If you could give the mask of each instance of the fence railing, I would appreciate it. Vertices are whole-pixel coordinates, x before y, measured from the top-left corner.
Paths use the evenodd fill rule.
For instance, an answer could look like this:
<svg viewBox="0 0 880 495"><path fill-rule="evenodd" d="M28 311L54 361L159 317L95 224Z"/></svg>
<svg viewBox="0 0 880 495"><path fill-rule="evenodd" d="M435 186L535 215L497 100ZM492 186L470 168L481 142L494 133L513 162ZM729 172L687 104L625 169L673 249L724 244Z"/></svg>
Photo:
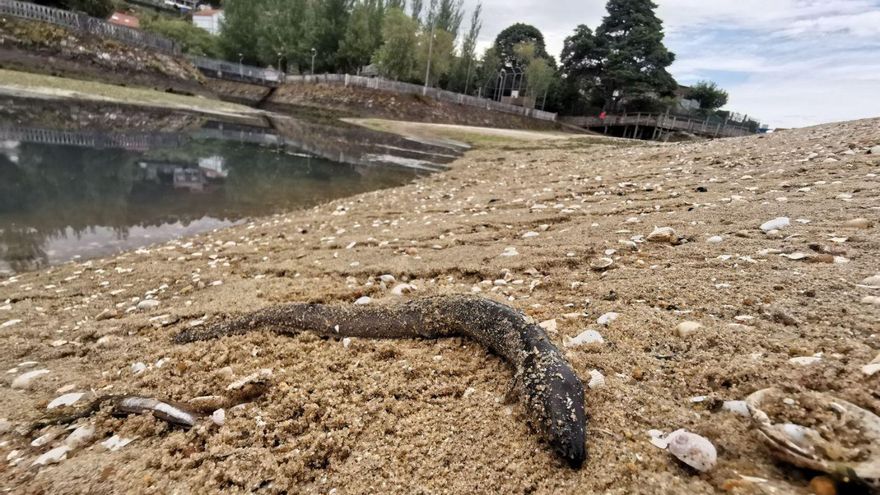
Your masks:
<svg viewBox="0 0 880 495"><path fill-rule="evenodd" d="M719 137L730 137L745 136L755 134L753 130L748 127L733 124L729 122L715 122L708 119L696 119L674 115L656 114L630 113L632 114L608 115L603 119L594 116L584 117L562 117L564 122L581 127L592 128L616 126L639 126L654 127L669 130L678 130L706 136Z"/></svg>
<svg viewBox="0 0 880 495"><path fill-rule="evenodd" d="M214 77L218 79L230 79L263 84L278 85L284 81L284 73L275 69L258 67L241 64L229 61L193 56L188 57L193 65L210 77Z"/></svg>
<svg viewBox="0 0 880 495"><path fill-rule="evenodd" d="M523 116L548 121L556 121L557 114L549 112L502 103L491 100L433 88L425 88L419 85L388 80L381 78L374 78L341 74L326 74L322 75L309 75L287 76L286 81L290 83L310 83L341 84L404 94L420 94L441 101Z"/></svg>
<svg viewBox="0 0 880 495"><path fill-rule="evenodd" d="M0 0L0 15L8 15L25 19L45 22L65 27L79 32L116 40L126 44L153 49L172 54L180 54L180 48L178 44L169 39L129 27L116 25L84 14L16 0Z"/></svg>
<svg viewBox="0 0 880 495"><path fill-rule="evenodd" d="M82 131L54 129L0 126L0 140L12 141L104 149L125 149L135 151L144 151L161 147L177 147L185 142L185 138L177 133L149 132L116 132Z"/></svg>

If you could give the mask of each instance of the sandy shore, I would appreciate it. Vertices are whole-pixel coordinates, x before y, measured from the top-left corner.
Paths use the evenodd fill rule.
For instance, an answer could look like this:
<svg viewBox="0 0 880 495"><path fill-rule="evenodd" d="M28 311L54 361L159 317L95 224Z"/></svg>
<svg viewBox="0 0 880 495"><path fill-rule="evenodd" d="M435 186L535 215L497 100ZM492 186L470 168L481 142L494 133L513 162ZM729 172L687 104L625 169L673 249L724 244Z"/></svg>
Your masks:
<svg viewBox="0 0 880 495"><path fill-rule="evenodd" d="M717 406L768 386L827 391L880 414L880 373L869 377L861 370L880 350L880 307L869 302L879 291L857 286L879 270L880 156L866 151L880 144L880 119L832 125L751 138L664 146L583 140L504 143L471 151L448 171L400 188L370 193L111 258L61 266L0 281L0 366L7 370L0 418L4 418L2 488L19 493L570 493L765 493L774 483L788 493L805 493L812 474L773 462L746 419ZM567 356L585 383L594 369L605 375L605 387L586 390L590 460L578 472L565 467L527 426L522 405L505 401L512 373L500 359L470 341L332 341L305 334L292 338L265 332L176 347L169 340L180 329L220 316L296 300L349 304L366 295L377 305L428 295L475 292L512 305L539 321L556 319L556 344L592 328L602 334L604 344L566 349ZM107 408L76 425L93 424L96 437L56 465L30 467L39 455L60 444L67 431L38 448L29 443L52 429L21 435L23 427L45 414L48 402L68 392L136 393L182 401L223 392L231 382L261 369L272 369L272 388L251 403L226 414L225 424L179 429L151 417L113 418ZM718 449L719 464L706 474L692 471L649 442L648 430L674 431L681 427L708 437ZM657 226L674 228L680 244L642 242ZM23 372L48 369L24 390L8 386ZM790 217L791 225L770 236L758 226L777 217ZM134 441L112 452L100 444L115 434ZM675 327L687 319L703 326L687 337L676 336ZM848 228L843 223L860 217L872 220L872 228ZM398 297L391 289L402 282L416 288ZM604 272L592 268L603 257L614 261ZM596 321L611 312L619 315L606 326ZM379 277L387 273L397 280L383 285ZM815 356L807 366L790 359ZM743 481L742 476L764 478L767 483Z"/></svg>

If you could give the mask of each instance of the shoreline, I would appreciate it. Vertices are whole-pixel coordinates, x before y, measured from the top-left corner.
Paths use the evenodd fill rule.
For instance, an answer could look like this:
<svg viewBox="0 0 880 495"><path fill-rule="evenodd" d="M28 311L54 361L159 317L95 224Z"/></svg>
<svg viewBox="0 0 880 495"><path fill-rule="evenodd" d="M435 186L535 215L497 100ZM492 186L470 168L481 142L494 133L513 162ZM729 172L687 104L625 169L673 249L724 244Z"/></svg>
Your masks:
<svg viewBox="0 0 880 495"><path fill-rule="evenodd" d="M106 409L90 418L98 439L55 466L28 468L42 450L27 446L33 438L7 432L3 454L17 448L23 460L0 475L2 486L23 491L124 491L275 492L287 489L306 493L445 492L625 493L651 486L659 492L715 493L744 476L765 478L796 493L810 482L807 473L772 462L745 418L712 407L717 401L738 400L768 385L828 391L878 413L877 379L860 371L880 350L876 329L880 309L861 300L874 292L854 285L876 270L877 216L877 158L864 150L880 143L880 120L866 120L747 138L661 146L573 139L566 142L495 143L468 152L447 170L398 188L376 191L105 259L68 264L0 280L0 324L20 320L2 329L1 367L21 369L6 375L9 382L30 367L50 370L25 390L9 390L0 415L18 426L39 418L60 390L135 393L181 401L220 392L231 382L263 368L274 370L270 391L216 425L177 430L151 417L113 418ZM605 376L605 387L586 390L589 459L579 472L566 468L526 425L522 406L503 401L511 373L501 360L469 341L352 341L350 345L305 334L290 338L266 332L183 346L170 345L171 336L193 323L291 301L349 304L366 295L381 305L425 295L476 293L513 306L538 321L556 320L551 335L585 383L595 369ZM720 449L718 467L697 475L651 444L646 430L680 428L704 435ZM828 245L830 235L840 239L847 263L805 263L775 253L811 252L810 244ZM685 241L677 245L641 242L656 227L672 227ZM591 328L605 339L599 346L566 347L563 342ZM767 236L757 226L780 215L793 219L780 237ZM686 319L701 322L703 330L687 337L675 336L674 327ZM137 439L113 453L99 444L112 435ZM860 216L874 220L871 229L844 229L841 224ZM790 358L822 353L820 361L807 367L790 363ZM606 326L596 320L611 312L620 315ZM415 285L398 297L392 289L399 284ZM600 258L612 259L611 267L597 268Z"/></svg>

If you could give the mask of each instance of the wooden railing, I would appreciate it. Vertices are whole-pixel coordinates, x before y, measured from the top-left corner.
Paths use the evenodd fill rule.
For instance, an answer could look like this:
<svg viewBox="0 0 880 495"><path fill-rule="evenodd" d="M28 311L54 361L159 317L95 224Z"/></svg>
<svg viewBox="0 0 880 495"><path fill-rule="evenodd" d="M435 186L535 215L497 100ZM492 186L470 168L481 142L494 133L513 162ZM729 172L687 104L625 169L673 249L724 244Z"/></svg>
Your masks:
<svg viewBox="0 0 880 495"><path fill-rule="evenodd" d="M45 22L65 27L78 32L116 40L126 44L158 50L166 53L179 54L181 49L178 44L169 39L136 29L113 24L81 13L39 5L28 2L13 0L0 0L0 15L8 15L30 20Z"/></svg>
<svg viewBox="0 0 880 495"><path fill-rule="evenodd" d="M595 116L587 117L563 117L561 121L568 124L586 128L614 127L625 126L640 126L687 132L700 135L714 137L734 137L751 135L756 133L751 128L728 122L713 122L708 119L698 119L673 115L661 114L631 113L633 114L609 115L604 119Z"/></svg>

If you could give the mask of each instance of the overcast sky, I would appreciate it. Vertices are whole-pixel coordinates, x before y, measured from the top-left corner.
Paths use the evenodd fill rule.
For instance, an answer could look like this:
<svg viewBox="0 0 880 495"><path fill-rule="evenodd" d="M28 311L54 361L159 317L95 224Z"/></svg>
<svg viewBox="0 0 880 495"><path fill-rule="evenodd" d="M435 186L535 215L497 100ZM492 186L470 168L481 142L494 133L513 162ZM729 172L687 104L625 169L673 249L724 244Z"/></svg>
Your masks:
<svg viewBox="0 0 880 495"><path fill-rule="evenodd" d="M664 22L667 46L678 56L670 70L680 83L687 84L702 79L714 80L731 94L728 109L753 115L772 127L791 127L868 117L880 117L880 0L655 0L659 5L658 14ZM558 59L564 40L578 24L585 24L595 31L605 13L605 0L483 0L483 27L480 43L481 49L489 46L499 31L516 22L533 24L544 33L550 53ZM465 0L468 16L476 0Z"/></svg>

